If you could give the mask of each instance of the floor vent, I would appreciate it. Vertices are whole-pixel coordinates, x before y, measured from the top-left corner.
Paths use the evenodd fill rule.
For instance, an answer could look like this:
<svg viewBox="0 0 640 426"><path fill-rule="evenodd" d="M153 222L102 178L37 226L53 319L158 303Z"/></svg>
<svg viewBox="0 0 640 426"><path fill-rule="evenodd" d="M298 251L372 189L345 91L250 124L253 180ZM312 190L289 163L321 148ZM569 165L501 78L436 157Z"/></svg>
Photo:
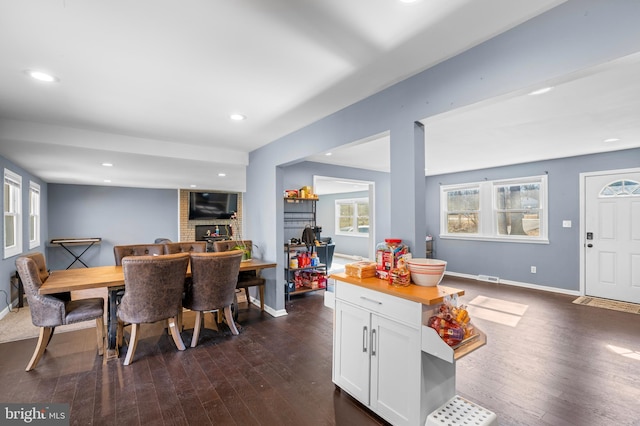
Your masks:
<svg viewBox="0 0 640 426"><path fill-rule="evenodd" d="M499 277L483 275L478 275L477 278L477 280L495 283L499 283Z"/></svg>

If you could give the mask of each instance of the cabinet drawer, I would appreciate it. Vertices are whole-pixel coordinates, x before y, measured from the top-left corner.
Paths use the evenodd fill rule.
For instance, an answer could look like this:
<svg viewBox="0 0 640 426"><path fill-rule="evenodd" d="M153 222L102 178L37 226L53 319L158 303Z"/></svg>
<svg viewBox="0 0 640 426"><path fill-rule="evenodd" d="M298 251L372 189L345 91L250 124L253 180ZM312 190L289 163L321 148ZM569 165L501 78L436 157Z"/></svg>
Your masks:
<svg viewBox="0 0 640 426"><path fill-rule="evenodd" d="M417 328L421 327L422 307L420 303L415 302L398 297L343 282L337 281L335 287L335 296L336 298L364 308L368 310Z"/></svg>

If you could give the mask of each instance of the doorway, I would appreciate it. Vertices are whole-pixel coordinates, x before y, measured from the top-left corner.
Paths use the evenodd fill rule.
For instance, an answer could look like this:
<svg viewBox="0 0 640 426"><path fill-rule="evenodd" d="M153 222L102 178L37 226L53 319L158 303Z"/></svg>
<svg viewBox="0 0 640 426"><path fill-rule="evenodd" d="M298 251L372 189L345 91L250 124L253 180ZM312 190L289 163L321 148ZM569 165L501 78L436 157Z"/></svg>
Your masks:
<svg viewBox="0 0 640 426"><path fill-rule="evenodd" d="M585 295L640 304L640 169L632 169L581 174L581 181L583 204L582 249L582 266Z"/></svg>
<svg viewBox="0 0 640 426"><path fill-rule="evenodd" d="M331 236L335 245L334 263L338 266L364 259L372 259L375 247L375 220L374 213L375 209L374 182L338 177L316 176L314 178L314 190L319 195L318 208L318 216L322 216L323 228L323 235ZM341 201L359 199L358 206L366 205L366 221L341 230L337 217Z"/></svg>

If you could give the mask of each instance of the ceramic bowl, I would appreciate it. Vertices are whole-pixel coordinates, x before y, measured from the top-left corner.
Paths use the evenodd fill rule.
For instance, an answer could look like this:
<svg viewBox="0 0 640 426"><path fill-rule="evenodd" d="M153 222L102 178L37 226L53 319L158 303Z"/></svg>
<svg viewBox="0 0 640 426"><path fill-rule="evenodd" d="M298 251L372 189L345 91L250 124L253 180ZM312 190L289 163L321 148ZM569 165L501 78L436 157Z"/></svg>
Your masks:
<svg viewBox="0 0 640 426"><path fill-rule="evenodd" d="M411 275L411 279L416 285L425 286L435 286L439 284L443 278L447 262L442 260L423 258L414 258L407 261L407 265Z"/></svg>

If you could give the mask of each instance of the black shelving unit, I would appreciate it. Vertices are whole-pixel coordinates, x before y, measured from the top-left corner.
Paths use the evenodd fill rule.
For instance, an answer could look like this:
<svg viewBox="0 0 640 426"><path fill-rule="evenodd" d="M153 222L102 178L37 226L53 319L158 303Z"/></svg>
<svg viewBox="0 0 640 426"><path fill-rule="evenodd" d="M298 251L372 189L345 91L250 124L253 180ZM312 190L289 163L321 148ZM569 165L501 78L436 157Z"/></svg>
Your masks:
<svg viewBox="0 0 640 426"><path fill-rule="evenodd" d="M305 245L301 244L285 244L285 250L286 254L285 259L285 295L289 301L291 295L297 295L309 292L321 290L325 290L326 285L327 265L322 263L315 266L310 266L299 268L290 268L292 253L308 252L309 248ZM313 272L324 275L325 285L322 287L313 288L311 287L304 287L296 289L295 284L295 274L298 272L306 272L304 271ZM317 247L313 246L317 253L320 250L326 250L326 245Z"/></svg>
<svg viewBox="0 0 640 426"><path fill-rule="evenodd" d="M284 240L289 241L292 239L300 239L306 226L316 227L316 207L317 199L303 198L284 198Z"/></svg>

